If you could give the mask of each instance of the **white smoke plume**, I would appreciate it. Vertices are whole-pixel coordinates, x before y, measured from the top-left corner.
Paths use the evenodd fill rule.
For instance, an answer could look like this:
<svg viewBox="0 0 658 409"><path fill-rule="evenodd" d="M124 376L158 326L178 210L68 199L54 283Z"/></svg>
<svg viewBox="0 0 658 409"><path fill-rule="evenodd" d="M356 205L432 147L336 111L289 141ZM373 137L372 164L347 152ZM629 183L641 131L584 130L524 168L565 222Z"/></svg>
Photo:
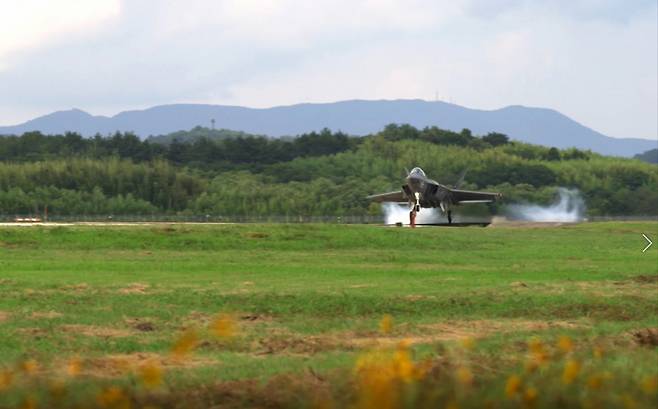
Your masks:
<svg viewBox="0 0 658 409"><path fill-rule="evenodd" d="M382 209L384 216L384 220L385 224L397 224L395 223L409 224L410 220L409 214L410 210L410 206L404 205L400 205L396 203L384 202L386 203L382 203ZM418 224L432 224L442 222L445 218L437 208L423 208L417 213L416 222Z"/></svg>
<svg viewBox="0 0 658 409"><path fill-rule="evenodd" d="M558 196L553 204L546 206L531 204L514 204L506 206L506 214L508 218L518 220L538 222L575 222L582 221L585 211L585 203L577 189L568 189L560 187L558 190Z"/></svg>

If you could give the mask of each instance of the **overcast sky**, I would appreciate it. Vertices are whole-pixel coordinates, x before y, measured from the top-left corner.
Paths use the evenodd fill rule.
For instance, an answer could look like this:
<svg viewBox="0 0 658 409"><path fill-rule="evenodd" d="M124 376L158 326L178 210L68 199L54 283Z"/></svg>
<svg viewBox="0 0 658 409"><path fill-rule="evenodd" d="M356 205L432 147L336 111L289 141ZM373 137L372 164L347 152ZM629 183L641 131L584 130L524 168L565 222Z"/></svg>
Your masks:
<svg viewBox="0 0 658 409"><path fill-rule="evenodd" d="M299 0L178 0L0 0L0 125L10 125L57 110L76 107L94 114L112 115L120 111L179 102L228 104L261 107L308 102L328 102L349 99L435 98L472 108L493 109L515 104L553 108L594 129L611 136L658 138L658 9L656 0L403 0Z"/></svg>

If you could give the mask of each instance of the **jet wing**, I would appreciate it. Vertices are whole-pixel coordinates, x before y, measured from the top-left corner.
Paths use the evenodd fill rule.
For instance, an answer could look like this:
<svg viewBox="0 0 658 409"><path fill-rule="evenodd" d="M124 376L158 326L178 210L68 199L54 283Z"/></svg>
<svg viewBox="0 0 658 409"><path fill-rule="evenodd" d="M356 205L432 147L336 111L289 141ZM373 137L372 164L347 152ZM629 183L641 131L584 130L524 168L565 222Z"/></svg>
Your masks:
<svg viewBox="0 0 658 409"><path fill-rule="evenodd" d="M462 190L451 189L451 195L454 203L488 203L493 202L502 197L502 194L498 193L470 191Z"/></svg>
<svg viewBox="0 0 658 409"><path fill-rule="evenodd" d="M403 191L395 191L393 192L378 194L367 196L367 199L372 200L376 202L408 202L408 198Z"/></svg>

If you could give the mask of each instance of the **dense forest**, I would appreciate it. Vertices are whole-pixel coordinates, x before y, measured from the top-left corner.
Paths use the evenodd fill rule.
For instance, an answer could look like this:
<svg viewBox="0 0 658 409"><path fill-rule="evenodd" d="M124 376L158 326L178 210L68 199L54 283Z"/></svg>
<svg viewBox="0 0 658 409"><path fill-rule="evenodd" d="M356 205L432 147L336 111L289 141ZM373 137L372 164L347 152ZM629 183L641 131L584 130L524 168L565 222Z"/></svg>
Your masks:
<svg viewBox="0 0 658 409"><path fill-rule="evenodd" d="M467 129L455 133L434 127L419 129L406 125L391 125L375 134L358 138L326 129L289 138L272 138L233 131L198 128L142 140L130 132L84 138L77 134L51 135L29 132L19 136L0 136L0 214L11 215L42 214L47 205L50 215L131 215L174 214L235 216L292 215L328 215L332 216L378 214L380 208L364 199L367 194L399 189L406 168L421 166L433 178L445 184L455 183L463 169L469 169L462 188L503 192L505 200L493 208L497 212L508 203L528 202L547 203L554 199L557 187L578 188L585 199L589 215L655 215L658 211L658 167L638 160L607 157L575 149L561 150L511 141L499 132L476 137Z"/></svg>

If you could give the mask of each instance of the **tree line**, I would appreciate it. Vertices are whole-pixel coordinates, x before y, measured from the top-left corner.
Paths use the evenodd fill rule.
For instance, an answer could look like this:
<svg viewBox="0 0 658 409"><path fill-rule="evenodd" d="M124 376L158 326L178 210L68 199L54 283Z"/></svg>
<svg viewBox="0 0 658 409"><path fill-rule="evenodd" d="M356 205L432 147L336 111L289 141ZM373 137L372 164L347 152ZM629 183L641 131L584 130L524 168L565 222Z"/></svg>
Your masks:
<svg viewBox="0 0 658 409"><path fill-rule="evenodd" d="M444 184L453 184L464 169L468 169L463 188L502 191L507 202L524 201L546 203L551 201L558 186L576 188L582 191L590 215L655 214L658 208L658 184L656 166L635 160L607 157L576 149L562 150L512 141L498 132L476 137L467 129L455 132L433 127L418 129L412 126L391 124L376 134L358 137L328 130L307 133L294 138L272 138L229 131L200 128L142 140L130 132L84 138L77 134L47 135L32 131L19 136L0 136L0 214L33 214L43 212L46 206L51 214L71 215L172 214L251 215L357 215L378 213L378 207L365 199L366 195L400 188L405 169L420 165L435 179Z"/></svg>

